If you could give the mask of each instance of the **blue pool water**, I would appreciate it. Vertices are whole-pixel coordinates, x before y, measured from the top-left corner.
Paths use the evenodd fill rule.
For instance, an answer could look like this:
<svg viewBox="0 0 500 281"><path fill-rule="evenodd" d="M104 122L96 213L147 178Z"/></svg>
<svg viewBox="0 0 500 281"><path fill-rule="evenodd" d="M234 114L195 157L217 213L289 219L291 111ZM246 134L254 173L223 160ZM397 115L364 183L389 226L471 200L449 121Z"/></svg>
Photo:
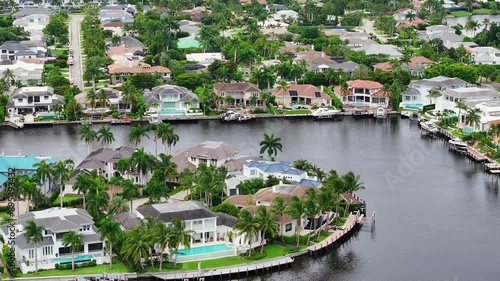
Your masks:
<svg viewBox="0 0 500 281"><path fill-rule="evenodd" d="M38 117L52 118L56 118L58 115L55 113L43 113L38 115L40 116Z"/></svg>
<svg viewBox="0 0 500 281"><path fill-rule="evenodd" d="M163 109L159 111L159 114L166 115L185 115L185 110L171 109Z"/></svg>
<svg viewBox="0 0 500 281"><path fill-rule="evenodd" d="M178 255L180 256L184 256L195 255L212 253L231 250L232 249L225 244L216 244L218 245L213 245L197 247L186 249L182 249L178 250Z"/></svg>
<svg viewBox="0 0 500 281"><path fill-rule="evenodd" d="M367 103L363 102L351 102L350 104L353 106L368 106Z"/></svg>
<svg viewBox="0 0 500 281"><path fill-rule="evenodd" d="M421 109L423 105L424 104L407 104L406 103L405 108L412 109Z"/></svg>
<svg viewBox="0 0 500 281"><path fill-rule="evenodd" d="M463 128L463 132L467 134L470 134L474 131L470 128Z"/></svg>
<svg viewBox="0 0 500 281"><path fill-rule="evenodd" d="M75 256L75 263L78 262L84 262L89 261L95 257L92 255L82 255L80 256ZM70 263L72 262L72 258L70 257L66 258L57 258L52 260L56 263L63 264Z"/></svg>

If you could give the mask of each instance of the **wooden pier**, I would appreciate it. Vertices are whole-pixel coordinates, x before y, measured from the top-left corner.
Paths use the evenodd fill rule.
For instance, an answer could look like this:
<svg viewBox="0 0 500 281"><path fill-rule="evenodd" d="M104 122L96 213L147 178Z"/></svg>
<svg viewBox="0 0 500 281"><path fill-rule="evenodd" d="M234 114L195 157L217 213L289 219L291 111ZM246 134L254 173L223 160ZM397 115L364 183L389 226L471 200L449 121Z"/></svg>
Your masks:
<svg viewBox="0 0 500 281"><path fill-rule="evenodd" d="M276 270L286 269L290 267L294 260L288 256L281 257L264 261L239 265L224 267L213 269L205 269L186 271L159 273L154 273L149 276L153 277L156 280L164 280L185 281L222 279L241 278L245 278L248 276L261 273L267 273Z"/></svg>

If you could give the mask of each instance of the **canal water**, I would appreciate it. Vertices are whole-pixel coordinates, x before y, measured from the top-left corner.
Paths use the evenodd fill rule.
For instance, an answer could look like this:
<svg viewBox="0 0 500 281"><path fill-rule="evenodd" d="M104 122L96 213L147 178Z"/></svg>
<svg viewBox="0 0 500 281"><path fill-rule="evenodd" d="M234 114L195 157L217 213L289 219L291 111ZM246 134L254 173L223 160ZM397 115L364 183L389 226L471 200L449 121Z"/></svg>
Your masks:
<svg viewBox="0 0 500 281"><path fill-rule="evenodd" d="M229 142L242 147L242 153L249 155L258 155L259 145L264 133L273 133L282 138L283 152L278 155L279 160L292 161L299 158L307 159L325 170L336 169L340 174L351 170L360 175L367 189L357 193L367 201L368 214L377 211L375 228L369 220L347 244L318 259L300 258L290 270L254 277L249 280L395 280L415 281L420 280L498 280L500 253L500 244L497 240L500 229L498 180L483 173L482 166L470 162L463 157L449 151L442 141L421 136L416 123L394 117L384 120L355 120L347 117L342 121L286 120L282 119L260 120L245 124L229 124L216 121L174 125L181 140L173 150L191 146L206 140ZM87 150L85 144L79 141L76 126L59 126L43 128L16 130L2 128L0 132L0 147L7 154L27 153L49 155L61 158L73 158L77 163L85 157ZM112 127L116 140L113 146L128 144L129 127ZM145 139L142 143L150 152L154 152L153 140Z"/></svg>

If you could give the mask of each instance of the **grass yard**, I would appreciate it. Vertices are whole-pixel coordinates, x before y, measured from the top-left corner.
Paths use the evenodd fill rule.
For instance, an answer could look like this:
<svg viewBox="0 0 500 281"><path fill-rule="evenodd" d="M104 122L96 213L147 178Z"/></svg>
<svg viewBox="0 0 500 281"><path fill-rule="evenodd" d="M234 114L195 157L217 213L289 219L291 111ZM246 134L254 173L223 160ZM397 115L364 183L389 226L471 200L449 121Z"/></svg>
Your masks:
<svg viewBox="0 0 500 281"><path fill-rule="evenodd" d="M297 109L295 110L287 110L285 111L285 115L294 115L307 114L311 114L311 111L308 109Z"/></svg>
<svg viewBox="0 0 500 281"><path fill-rule="evenodd" d="M473 13L465 11L458 11L454 12L449 13L454 17L462 17L471 16Z"/></svg>
<svg viewBox="0 0 500 281"><path fill-rule="evenodd" d="M473 10L472 14L476 15L483 14L491 14L491 10L490 9L480 8L482 9Z"/></svg>
<svg viewBox="0 0 500 281"><path fill-rule="evenodd" d="M10 215L6 212L0 212L0 219L6 219L10 218Z"/></svg>
<svg viewBox="0 0 500 281"><path fill-rule="evenodd" d="M124 273L129 272L126 266L114 257L113 262L113 270L109 270L109 264L99 265L92 267L82 268L78 268L73 271L71 269L67 270L55 270L57 269L39 271L39 275L35 275L34 273L22 274L18 277L33 277L56 276L80 275L93 274L101 274L102 272L111 273Z"/></svg>
<svg viewBox="0 0 500 281"><path fill-rule="evenodd" d="M64 49L51 49L50 52L51 54L58 55L63 55L65 51L68 51Z"/></svg>
<svg viewBox="0 0 500 281"><path fill-rule="evenodd" d="M347 219L348 218L340 218L338 219L336 224L339 226L342 226L346 223Z"/></svg>
<svg viewBox="0 0 500 281"><path fill-rule="evenodd" d="M76 199L82 198L82 196L80 195L67 195L63 197L63 202L67 202L72 201ZM54 204L60 204L60 197L58 196L54 202Z"/></svg>
<svg viewBox="0 0 500 281"><path fill-rule="evenodd" d="M333 234L333 233L325 231L323 231L320 236L313 240L313 242L319 243L320 242L324 240L329 237L329 236Z"/></svg>

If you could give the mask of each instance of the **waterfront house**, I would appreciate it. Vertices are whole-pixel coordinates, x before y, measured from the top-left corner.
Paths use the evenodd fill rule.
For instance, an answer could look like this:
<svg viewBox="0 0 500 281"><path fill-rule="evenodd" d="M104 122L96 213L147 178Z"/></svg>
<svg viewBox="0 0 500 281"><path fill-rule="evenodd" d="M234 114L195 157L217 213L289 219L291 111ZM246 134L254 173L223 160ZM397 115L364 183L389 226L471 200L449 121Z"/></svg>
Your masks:
<svg viewBox="0 0 500 281"><path fill-rule="evenodd" d="M124 178L132 180L136 184L146 185L147 181L147 176L143 178L139 173L134 171L126 174L122 174L118 171L117 162L125 157L130 158L135 150L134 148L127 146L123 146L116 148L101 148L91 152L83 161L76 166L66 185L66 187L63 193L75 194L79 191L73 189L73 186L76 182L77 176L82 173L89 174L93 171L96 171L98 175L102 176L106 179L109 180L114 177L122 176Z"/></svg>
<svg viewBox="0 0 500 281"><path fill-rule="evenodd" d="M202 162L208 166L222 167L222 166L231 160L237 158L241 150L239 147L225 142L206 141L202 143L192 147L181 150L175 153L173 158L173 162L176 163L178 171L180 172L186 168L193 170L197 168Z"/></svg>
<svg viewBox="0 0 500 281"><path fill-rule="evenodd" d="M197 201L170 201L162 203L138 207L136 211L137 216L141 219L150 216L156 220L164 222L168 227L174 218L182 220L186 225L186 230L193 232L191 244L192 249L203 245L203 244L216 242L220 241L224 244L230 242L235 246L241 249L248 249L245 239L245 234L239 235L232 228L236 223L236 218L231 216L214 213ZM236 255L235 249L227 248L227 250L201 257L203 259L217 258L223 256L232 256ZM252 242L252 246L256 247L261 238L259 234ZM232 242L228 236L228 232L233 232Z"/></svg>
<svg viewBox="0 0 500 281"><path fill-rule="evenodd" d="M314 105L319 106L332 106L332 98L322 90L313 85L307 84L302 85L290 85L285 89L281 89L277 88L272 91L272 94L276 96L276 101L284 106L289 107L295 104L300 104L312 106Z"/></svg>
<svg viewBox="0 0 500 281"><path fill-rule="evenodd" d="M44 71L44 64L41 60L32 58L27 58L14 61L4 60L0 62L0 77L3 77L4 72L8 69L12 71L14 78L10 83L10 85L15 85L16 82L26 86L30 83L41 84L43 69Z"/></svg>
<svg viewBox="0 0 500 281"><path fill-rule="evenodd" d="M239 105L251 106L254 105L263 105L262 96L262 92L257 85L251 83L245 82L233 82L229 83L221 82L213 85L214 94L224 99L230 96L234 99L234 104Z"/></svg>
<svg viewBox="0 0 500 281"><path fill-rule="evenodd" d="M481 110L481 115L480 113L481 118L479 123L476 129L483 131L488 131L489 127L494 124L500 124L500 101L496 98L484 101L464 102L471 108L477 108ZM460 118L460 122L464 123L466 115L465 111Z"/></svg>
<svg viewBox="0 0 500 281"><path fill-rule="evenodd" d="M328 69L332 69L336 63L336 62L330 59L324 52L320 52L312 50L308 51L297 52L294 61L295 64L299 64L304 63L309 71L318 72L323 72Z"/></svg>
<svg viewBox="0 0 500 281"><path fill-rule="evenodd" d="M107 98L106 106L102 107L101 105L101 110L105 110L107 108L114 108L117 112L122 113L129 113L131 110L132 104L123 100L122 92L112 88L102 88L97 91L100 92L104 92ZM87 92L82 92L74 96L75 100L79 103L84 111L88 111L93 110L91 102L87 97Z"/></svg>
<svg viewBox="0 0 500 281"><path fill-rule="evenodd" d="M9 98L7 106L7 110L9 114L14 115L47 111L51 111L56 104L64 105L65 103L64 97L54 94L54 89L49 86L38 86L36 87L28 87L18 88Z"/></svg>
<svg viewBox="0 0 500 281"><path fill-rule="evenodd" d="M168 68L161 66L152 66L146 63L142 62L131 62L127 64L119 63L112 64L108 66L109 73L111 76L111 81L110 81L112 85L119 83L125 83L129 76L140 73L157 74L161 75L162 79L165 80L171 78L171 72Z"/></svg>
<svg viewBox="0 0 500 281"><path fill-rule="evenodd" d="M32 272L35 268L35 244L27 242L23 230L28 221L33 221L39 226L44 228L42 241L37 244L37 250L38 269L54 269L57 263L66 263L71 262L71 251L70 247L64 247L62 240L64 235L70 231L75 231L83 236L83 246L75 252L75 257L79 257L78 262L89 261L94 258L99 265L105 262L109 262L109 258L102 255L104 244L91 216L86 210L77 208L52 208L44 210L31 212L21 215L15 222L15 242L14 246L16 259L19 263L21 271L24 273ZM7 241L11 235L6 224L0 227L4 241Z"/></svg>
<svg viewBox="0 0 500 281"><path fill-rule="evenodd" d="M459 43L463 42L464 37L460 35L455 34L455 29L448 26L442 25L434 25L426 27L425 31L419 33L419 39L425 40L429 41L433 39L442 39L443 43L446 48L456 47L458 42Z"/></svg>
<svg viewBox="0 0 500 281"><path fill-rule="evenodd" d="M154 89L144 91L144 98L146 103L151 105L147 112L154 112L159 115L185 115L192 110L199 109L199 103L198 96L186 88L184 87L173 85L163 85L152 88Z"/></svg>
<svg viewBox="0 0 500 281"><path fill-rule="evenodd" d="M476 47L474 48L469 48L470 53L473 60L475 64L480 64L478 65L485 64L496 65L500 64L500 50L496 48L492 47Z"/></svg>
<svg viewBox="0 0 500 281"><path fill-rule="evenodd" d="M406 69L406 70L410 71L411 75L422 78L424 73L425 68L429 67L435 63L435 62L425 57L421 56L417 56L410 59L409 63L398 63L402 69ZM378 63L372 66L374 70L381 70L385 72L390 72L393 70L393 66L394 62L384 62Z"/></svg>
<svg viewBox="0 0 500 281"><path fill-rule="evenodd" d="M490 88L467 87L453 89L449 88L445 90L441 91L441 96L434 98L436 106L436 110L442 111L446 109L455 111L458 115L460 112L459 121L463 124L465 121L466 111L460 110L456 107L457 102L467 102L473 105L484 102L486 102L485 106L480 106L481 109L485 109L488 113L481 113L481 124L486 124L489 122L497 119L496 114L496 110L492 110L492 105L496 105L495 101L500 97L500 92ZM492 101L494 103L488 103Z"/></svg>
<svg viewBox="0 0 500 281"><path fill-rule="evenodd" d="M222 54L220 53L192 53L190 54L186 54L186 60L190 62L194 62L202 65L206 67L207 67L212 64L215 60L223 60L224 58Z"/></svg>
<svg viewBox="0 0 500 281"><path fill-rule="evenodd" d="M388 107L389 103L389 94L383 90L383 85L375 81L363 80L355 80L347 81L347 89L342 90L341 86L334 87L334 92L337 97L342 101L344 105L360 106L381 107Z"/></svg>
<svg viewBox="0 0 500 281"><path fill-rule="evenodd" d="M283 179L289 182L295 183L301 186L315 187L319 188L322 182L316 181L316 177L310 177L306 171L294 168L292 163L283 161L278 162L274 162L261 160L247 161L243 166L243 175L249 178L259 178L265 181L271 176L279 179Z"/></svg>
<svg viewBox="0 0 500 281"><path fill-rule="evenodd" d="M407 91L403 92L402 95L403 100L400 104L400 107L405 108L418 109L422 107L423 105L427 105L431 103L431 100L429 96L429 92L434 89L438 89L442 92L448 89L453 89L464 88L468 85L466 82L458 78L451 78L443 76L438 76L428 79L423 79L411 82ZM417 90L417 92L411 89ZM431 99L435 101L437 99Z"/></svg>
<svg viewBox="0 0 500 281"><path fill-rule="evenodd" d="M6 60L15 61L13 60L18 60L26 58L37 58L38 52L34 51L29 47L28 46L17 41L5 41L3 45L0 46L0 61Z"/></svg>
<svg viewBox="0 0 500 281"><path fill-rule="evenodd" d="M42 161L46 161L47 164L51 165L56 163L57 159L53 157L38 156L30 155L20 155L20 151L18 156L4 156L4 150L2 150L0 157L0 191L4 191L7 186L9 168L15 168L17 174L21 174L31 176L35 173L36 169L34 165ZM45 195L50 191L49 181L47 178L42 184L41 182L40 188ZM51 183L53 187L55 183Z"/></svg>

